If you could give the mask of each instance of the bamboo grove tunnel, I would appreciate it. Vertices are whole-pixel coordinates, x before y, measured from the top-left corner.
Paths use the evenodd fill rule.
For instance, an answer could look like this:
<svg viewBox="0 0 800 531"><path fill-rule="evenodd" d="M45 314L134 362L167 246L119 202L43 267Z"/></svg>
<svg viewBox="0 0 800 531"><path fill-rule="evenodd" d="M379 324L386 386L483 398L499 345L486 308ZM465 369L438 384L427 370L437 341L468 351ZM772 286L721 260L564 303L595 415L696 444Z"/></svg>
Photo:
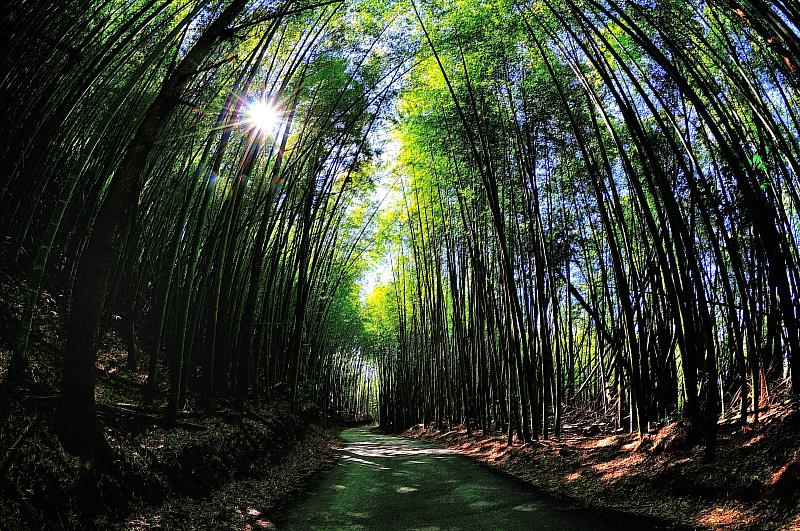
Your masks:
<svg viewBox="0 0 800 531"><path fill-rule="evenodd" d="M57 432L68 453L101 462L112 451L97 411L98 353L111 336L126 356L119 370L138 378L137 400L172 424L190 411L242 410L284 400L293 412L330 421L371 418L392 432L422 423L506 433L509 444L561 436L568 413L590 412L612 429L644 433L670 419L683 418L691 438L713 459L719 417L757 425L766 400L794 400L800 389L800 6L789 0L132 0L11 0L2 10L0 245L4 282L20 286L18 302L4 305L0 372L9 388L36 388L48 374L55 382ZM31 348L49 318L63 333L52 353Z"/></svg>

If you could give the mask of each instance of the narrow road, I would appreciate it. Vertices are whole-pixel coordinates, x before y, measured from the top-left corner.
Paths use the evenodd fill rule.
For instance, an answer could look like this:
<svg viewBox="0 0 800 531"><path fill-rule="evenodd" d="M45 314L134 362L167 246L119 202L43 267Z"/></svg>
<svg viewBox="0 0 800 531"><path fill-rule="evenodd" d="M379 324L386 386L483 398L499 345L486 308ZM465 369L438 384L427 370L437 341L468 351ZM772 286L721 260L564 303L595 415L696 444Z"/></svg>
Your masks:
<svg viewBox="0 0 800 531"><path fill-rule="evenodd" d="M365 529L370 530L491 530L519 529L588 530L657 529L652 521L623 516L615 513L578 508L535 491L524 484L504 477L448 450L432 446L426 442L379 434L361 426L342 432L343 446L338 450L333 469L313 485L309 493L277 520L278 529L299 530Z"/></svg>

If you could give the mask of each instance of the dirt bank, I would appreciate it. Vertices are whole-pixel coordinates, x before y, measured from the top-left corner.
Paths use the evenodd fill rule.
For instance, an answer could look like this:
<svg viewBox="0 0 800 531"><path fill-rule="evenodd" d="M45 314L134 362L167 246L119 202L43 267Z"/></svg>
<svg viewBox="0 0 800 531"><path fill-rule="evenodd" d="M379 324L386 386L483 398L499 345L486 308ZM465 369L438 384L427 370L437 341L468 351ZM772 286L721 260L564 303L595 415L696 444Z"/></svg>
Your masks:
<svg viewBox="0 0 800 531"><path fill-rule="evenodd" d="M743 429L730 424L720 425L720 438L716 461L710 464L702 463L702 448L688 446L681 424L672 423L654 433L642 436L631 434L587 436L575 435L553 440L507 446L505 434L473 432L470 436L462 426L451 430L438 430L420 425L404 432L406 436L424 439L460 452L557 495L577 499L589 505L606 507L632 513L657 517L681 525L706 528L761 529L800 529L800 507L798 503L798 482L800 475L800 411L785 405L775 407L765 414L759 427Z"/></svg>

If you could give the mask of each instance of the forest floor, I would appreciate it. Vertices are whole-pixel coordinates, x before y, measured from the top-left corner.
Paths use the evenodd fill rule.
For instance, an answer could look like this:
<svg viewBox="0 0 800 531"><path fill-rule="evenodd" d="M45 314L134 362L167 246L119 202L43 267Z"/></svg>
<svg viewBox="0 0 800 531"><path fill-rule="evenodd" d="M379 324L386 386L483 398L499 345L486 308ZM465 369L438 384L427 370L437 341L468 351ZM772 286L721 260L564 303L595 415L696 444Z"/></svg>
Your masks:
<svg viewBox="0 0 800 531"><path fill-rule="evenodd" d="M506 434L474 432L470 436L463 427L447 430L419 425L404 432L407 437L423 439L466 455L563 498L580 501L587 505L654 517L679 525L701 528L761 529L800 529L800 411L787 405L771 407L762 417L759 426L743 428L727 423L721 424L716 459L711 463L704 463L702 448L689 446L681 424L673 423L647 435L626 434L585 436L578 430L567 431L560 439L507 446Z"/></svg>
<svg viewBox="0 0 800 531"><path fill-rule="evenodd" d="M4 530L29 529L270 529L272 514L297 495L312 476L329 462L338 443L338 428L321 427L315 416L293 413L284 400L276 400L237 411L221 400L216 415L201 414L193 397L173 427L164 423L165 401L158 399L148 406L142 399L147 370L127 371L125 367L127 354L113 328L105 335L96 365L96 393L98 416L116 457L109 470L95 470L91 463L65 454L55 434L54 417L63 347L61 318L54 299L44 291L38 306L31 338L30 361L32 378L22 390L0 389L0 527ZM14 326L21 314L22 285L0 277L0 382L4 379L13 346Z"/></svg>
<svg viewBox="0 0 800 531"><path fill-rule="evenodd" d="M303 492L309 480L330 463L334 449L339 445L338 430L311 429L307 435L290 446L287 451L276 463L263 463L261 470L230 480L206 495L174 494L158 505L141 507L124 521L116 524L116 529L225 529L249 531L274 528L272 521L273 516Z"/></svg>
<svg viewBox="0 0 800 531"><path fill-rule="evenodd" d="M228 529L245 530L271 527L272 514L302 491L307 481L328 463L338 442L338 430L299 423L291 427L292 417L281 407L260 410L265 420L206 417L184 422L182 427L168 429L152 426L135 431L118 423L105 423L106 433L115 432L112 443L117 459L112 470L95 471L86 463L64 453L55 435L48 413L32 412L15 400L1 409L0 459L5 462L0 484L0 528L5 530L28 529Z"/></svg>

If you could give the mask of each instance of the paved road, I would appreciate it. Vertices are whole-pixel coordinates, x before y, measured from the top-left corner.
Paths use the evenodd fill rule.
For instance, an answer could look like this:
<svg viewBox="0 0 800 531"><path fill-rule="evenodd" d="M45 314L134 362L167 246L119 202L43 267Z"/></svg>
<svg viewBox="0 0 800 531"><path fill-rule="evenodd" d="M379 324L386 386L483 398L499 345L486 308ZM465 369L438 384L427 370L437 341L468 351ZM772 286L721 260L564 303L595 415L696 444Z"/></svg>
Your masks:
<svg viewBox="0 0 800 531"><path fill-rule="evenodd" d="M582 530L643 530L656 529L651 521L626 517L616 514L576 508L535 491L521 483L501 476L470 460L424 442L379 434L363 427L346 430L342 433L343 445L338 451L332 470L314 484L308 494L277 520L278 529L297 530L499 530L523 529Z"/></svg>

